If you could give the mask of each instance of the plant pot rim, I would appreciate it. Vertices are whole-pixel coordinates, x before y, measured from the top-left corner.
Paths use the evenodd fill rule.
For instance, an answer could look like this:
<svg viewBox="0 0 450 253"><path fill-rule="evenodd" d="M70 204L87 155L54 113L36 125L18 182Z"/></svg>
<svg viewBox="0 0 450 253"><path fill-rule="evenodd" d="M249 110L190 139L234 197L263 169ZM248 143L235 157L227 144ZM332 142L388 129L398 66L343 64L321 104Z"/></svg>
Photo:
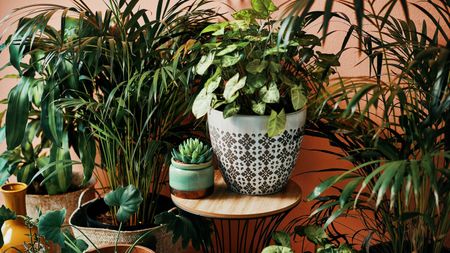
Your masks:
<svg viewBox="0 0 450 253"><path fill-rule="evenodd" d="M86 202L79 207L78 206L70 216L68 224L69 223L70 226L78 227L82 227L84 229L83 230L111 232L117 232L117 230L108 228L91 227L87 225L82 225L74 224L74 220L76 216L81 215L78 213L82 213L87 211L87 205L94 202L102 198L99 198L98 197L93 199ZM133 234L142 232L146 232L150 230L152 230L165 229L166 225L157 225L153 227L149 227L135 230L121 230L120 233L125 235L128 234ZM87 214L85 214L86 216L86 220L87 218Z"/></svg>
<svg viewBox="0 0 450 253"><path fill-rule="evenodd" d="M246 118L258 118L265 117L269 118L271 116L269 115L258 115L250 114L252 115L240 114L236 114L232 116L229 118L234 118L232 117L239 118L239 117ZM306 104L302 109L292 112L286 114L287 117L299 114L306 113L307 109L307 108ZM223 111L212 108L209 109L210 113L223 113Z"/></svg>
<svg viewBox="0 0 450 253"><path fill-rule="evenodd" d="M27 190L28 186L27 184L20 182L10 182L12 183L7 183L2 185L0 188L0 192L5 193L13 193L25 191ZM10 188L12 189L9 189Z"/></svg>
<svg viewBox="0 0 450 253"><path fill-rule="evenodd" d="M202 163L198 163L192 164L186 163L176 160L172 157L171 160L172 163L178 165L189 167L204 167L208 166L208 167L212 165L212 159L206 162ZM179 168L178 166L175 167ZM192 169L195 170L195 168Z"/></svg>
<svg viewBox="0 0 450 253"><path fill-rule="evenodd" d="M27 191L26 195L29 196L45 198L51 198L65 195L79 192L83 191L88 188L94 187L97 181L94 177L91 177L87 184L86 184L82 187L72 191L64 192L66 193L55 194L49 195L51 194L46 194L28 193Z"/></svg>
<svg viewBox="0 0 450 253"><path fill-rule="evenodd" d="M134 249L140 249L145 251L149 253L155 253L154 251L146 247L138 245L136 245L135 244ZM96 247L101 251L103 249L115 248L115 245L107 245L105 246ZM133 245L130 244L117 244L117 247L126 247L128 248ZM83 251L86 253L94 253L98 251L94 248L94 249Z"/></svg>

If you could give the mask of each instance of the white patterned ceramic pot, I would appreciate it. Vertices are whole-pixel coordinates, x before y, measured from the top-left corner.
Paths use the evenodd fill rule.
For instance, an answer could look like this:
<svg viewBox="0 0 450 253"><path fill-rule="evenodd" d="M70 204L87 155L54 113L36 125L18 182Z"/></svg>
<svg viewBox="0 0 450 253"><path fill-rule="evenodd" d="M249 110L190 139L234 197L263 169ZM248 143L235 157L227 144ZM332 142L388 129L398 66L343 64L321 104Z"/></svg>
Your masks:
<svg viewBox="0 0 450 253"><path fill-rule="evenodd" d="M263 195L275 193L281 191L288 181L297 159L301 143L303 139L304 127L306 119L306 110L303 110L287 114L286 125L285 131L281 135L273 137L268 137L267 132L267 124L269 116L238 115L224 119L222 111L210 110L208 114L208 122L210 137L213 149L218 159L219 167L227 184L233 191L250 195Z"/></svg>

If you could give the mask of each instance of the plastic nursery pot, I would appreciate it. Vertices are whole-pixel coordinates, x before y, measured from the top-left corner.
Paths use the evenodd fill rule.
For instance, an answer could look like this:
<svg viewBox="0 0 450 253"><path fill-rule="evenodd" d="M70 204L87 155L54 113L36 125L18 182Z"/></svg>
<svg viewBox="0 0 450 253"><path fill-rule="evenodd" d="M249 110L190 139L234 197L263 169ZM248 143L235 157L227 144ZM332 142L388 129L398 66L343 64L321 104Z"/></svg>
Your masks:
<svg viewBox="0 0 450 253"><path fill-rule="evenodd" d="M205 197L213 193L214 189L214 168L212 165L212 160L205 163L195 164L187 164L176 160L172 158L171 163L169 170L169 182L171 193L175 196L182 198L189 199L197 199Z"/></svg>
<svg viewBox="0 0 450 253"><path fill-rule="evenodd" d="M117 245L117 251L114 250L116 249L114 245L110 246L98 247L99 252L104 253L125 253L131 246L132 245L120 244L122 245ZM131 251L130 253L155 253L154 251L148 248L141 246L135 246ZM98 251L94 248L95 249L85 251L85 253L97 253Z"/></svg>

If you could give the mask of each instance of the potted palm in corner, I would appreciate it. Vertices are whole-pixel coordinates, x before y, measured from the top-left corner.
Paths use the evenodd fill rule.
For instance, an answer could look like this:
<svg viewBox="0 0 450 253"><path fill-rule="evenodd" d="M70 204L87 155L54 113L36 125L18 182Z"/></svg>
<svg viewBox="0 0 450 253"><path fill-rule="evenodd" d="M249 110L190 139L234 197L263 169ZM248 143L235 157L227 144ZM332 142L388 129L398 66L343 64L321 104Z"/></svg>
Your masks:
<svg viewBox="0 0 450 253"><path fill-rule="evenodd" d="M315 119L311 125L311 134L329 139L332 144L344 151L340 158L350 161L353 165L317 185L307 199L315 202L309 222L322 225L332 237L362 242L361 248L367 252L446 252L444 244L450 230L450 191L449 187L450 173L450 90L449 79L450 55L448 34L449 24L436 21L449 20L448 1L416 3L407 6L417 8L425 15L432 18L433 32L429 34L430 24L424 20L419 24L389 16L393 7L383 9L379 14L369 10L376 10L374 3L369 1L369 8L357 10L363 20L374 25L375 33L365 32L359 26L355 35L370 63L368 67L374 72L374 76L344 78L318 89ZM364 227L353 235L340 232L334 224L339 217L349 215L360 220ZM429 9L435 9L439 19L430 14Z"/></svg>
<svg viewBox="0 0 450 253"><path fill-rule="evenodd" d="M244 9L233 14L234 20L215 23L205 28L200 34L207 38L207 42L202 44L200 52L202 57L194 69L197 75L203 77L204 87L196 97L192 110L195 116L199 118L207 114L210 136L214 152L217 156L221 171L229 187L234 191L245 194L257 195L270 194L280 191L287 183L296 162L303 134L303 130L306 118L307 84L313 79L327 77L332 66L338 64L332 55L315 52L314 47L320 45L320 39L312 34L308 34L301 29L291 34L291 41L287 44L278 44L279 21L272 19L271 15L278 9L271 1L252 1L252 9ZM314 18L302 24L308 25Z"/></svg>

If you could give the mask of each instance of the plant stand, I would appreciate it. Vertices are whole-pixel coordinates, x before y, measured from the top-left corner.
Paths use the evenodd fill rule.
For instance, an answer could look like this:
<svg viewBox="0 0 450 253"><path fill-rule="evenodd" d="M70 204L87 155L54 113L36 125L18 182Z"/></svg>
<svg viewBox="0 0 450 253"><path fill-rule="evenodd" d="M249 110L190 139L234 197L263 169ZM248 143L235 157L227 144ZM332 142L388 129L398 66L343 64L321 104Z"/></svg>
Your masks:
<svg viewBox="0 0 450 253"><path fill-rule="evenodd" d="M172 195L172 199L176 206L189 213L210 219L213 225L214 233L212 236L212 245L210 249L203 248L204 252L220 253L229 252L261 252L263 248L269 244L272 232L276 230L284 218L293 208L299 204L302 194L301 188L297 184L291 180L281 192L271 195L257 196L243 195L230 191L227 187L220 173L216 173L215 178L215 190L213 194L203 199L182 199Z"/></svg>

